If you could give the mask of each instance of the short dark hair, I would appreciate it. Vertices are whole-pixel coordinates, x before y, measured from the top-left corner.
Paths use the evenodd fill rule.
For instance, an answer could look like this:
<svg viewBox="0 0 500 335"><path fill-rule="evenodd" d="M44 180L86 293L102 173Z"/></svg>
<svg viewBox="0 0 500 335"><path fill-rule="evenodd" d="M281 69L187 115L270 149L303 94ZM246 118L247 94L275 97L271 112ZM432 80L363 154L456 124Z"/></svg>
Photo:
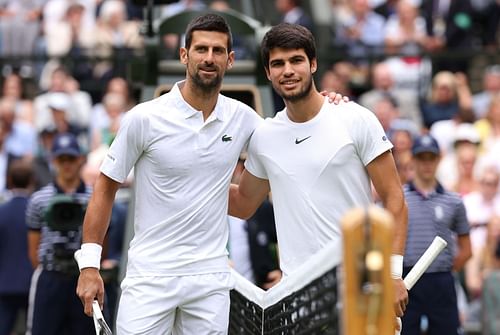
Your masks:
<svg viewBox="0 0 500 335"><path fill-rule="evenodd" d="M8 170L8 183L9 188L14 188L27 189L32 184L34 176L34 172L31 164L27 162L22 159L15 159L10 163Z"/></svg>
<svg viewBox="0 0 500 335"><path fill-rule="evenodd" d="M186 30L185 37L185 46L188 50L191 45L192 41L192 36L194 31L212 31L224 33L228 36L228 42L227 49L230 53L232 49L232 37L231 30L225 19L220 15L213 13L208 13L197 17L190 22Z"/></svg>
<svg viewBox="0 0 500 335"><path fill-rule="evenodd" d="M269 56L271 49L277 48L292 49L304 49L309 61L316 58L316 46L314 38L311 32L306 28L298 24L280 23L269 30L264 37L261 44L261 55L263 63L267 70L269 67Z"/></svg>

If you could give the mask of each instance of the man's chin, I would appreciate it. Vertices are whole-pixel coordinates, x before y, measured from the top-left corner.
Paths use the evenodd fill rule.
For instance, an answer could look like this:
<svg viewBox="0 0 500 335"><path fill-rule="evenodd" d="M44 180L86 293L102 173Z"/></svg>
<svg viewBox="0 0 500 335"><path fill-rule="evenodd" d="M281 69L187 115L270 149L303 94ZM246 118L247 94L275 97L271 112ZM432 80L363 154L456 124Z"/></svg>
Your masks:
<svg viewBox="0 0 500 335"><path fill-rule="evenodd" d="M196 85L200 88L205 91L210 91L216 89L220 86L222 81L218 77L214 78L206 78L198 77L195 81Z"/></svg>

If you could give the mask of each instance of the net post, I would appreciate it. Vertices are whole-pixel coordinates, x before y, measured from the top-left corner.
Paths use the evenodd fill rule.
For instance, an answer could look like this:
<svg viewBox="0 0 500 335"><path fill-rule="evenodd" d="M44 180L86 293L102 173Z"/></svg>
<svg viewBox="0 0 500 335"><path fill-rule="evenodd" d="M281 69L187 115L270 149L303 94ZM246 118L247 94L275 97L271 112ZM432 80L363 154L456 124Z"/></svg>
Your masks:
<svg viewBox="0 0 500 335"><path fill-rule="evenodd" d="M367 208L355 208L346 213L342 220L344 265L343 266L343 334L358 335L393 334L395 317L393 304L394 300L394 293L393 284L390 273L390 257L392 249L393 219L389 212L379 207L371 206Z"/></svg>

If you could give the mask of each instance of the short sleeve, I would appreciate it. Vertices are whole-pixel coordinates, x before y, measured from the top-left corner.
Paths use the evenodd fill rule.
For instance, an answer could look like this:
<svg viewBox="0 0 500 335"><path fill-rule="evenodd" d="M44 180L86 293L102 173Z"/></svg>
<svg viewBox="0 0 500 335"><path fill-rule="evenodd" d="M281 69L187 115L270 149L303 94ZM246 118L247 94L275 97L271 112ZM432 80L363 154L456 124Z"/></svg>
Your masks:
<svg viewBox="0 0 500 335"><path fill-rule="evenodd" d="M353 110L349 112L354 115L350 130L351 128L351 135L354 141L357 152L363 163L366 166L373 160L385 152L392 149L393 145L392 144L386 135L384 129L373 112L357 104L353 104Z"/></svg>
<svg viewBox="0 0 500 335"><path fill-rule="evenodd" d="M132 168L144 151L146 144L146 138L148 126L148 118L138 109L131 109L122 120L119 130L105 157L101 166L101 172L117 182L124 182Z"/></svg>
<svg viewBox="0 0 500 335"><path fill-rule="evenodd" d="M262 159L259 153L260 151L259 146L261 141L259 141L259 132L255 131L253 135L251 136L250 141L248 147L248 153L247 158L245 162L245 167L248 172L257 177L263 179L268 179L267 173L261 160Z"/></svg>
<svg viewBox="0 0 500 335"><path fill-rule="evenodd" d="M36 197L36 193L34 193L28 201L26 211L26 224L29 230L41 230L43 223L43 216L42 209L39 202Z"/></svg>
<svg viewBox="0 0 500 335"><path fill-rule="evenodd" d="M454 226L452 229L459 235L465 235L469 234L470 230L470 226L467 218L466 211L463 201L459 198L456 206L457 206L455 214Z"/></svg>

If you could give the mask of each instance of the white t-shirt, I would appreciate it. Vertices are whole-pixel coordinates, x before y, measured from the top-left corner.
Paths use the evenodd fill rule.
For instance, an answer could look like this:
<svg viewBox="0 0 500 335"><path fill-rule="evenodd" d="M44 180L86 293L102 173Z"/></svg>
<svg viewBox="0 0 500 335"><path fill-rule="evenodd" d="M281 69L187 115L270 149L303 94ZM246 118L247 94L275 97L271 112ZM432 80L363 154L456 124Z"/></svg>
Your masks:
<svg viewBox="0 0 500 335"><path fill-rule="evenodd" d="M288 275L311 256L332 240L337 241L341 251L341 232L339 222L347 210L355 206L366 206L372 202L370 181L365 166L378 156L393 147L375 116L371 111L353 102L346 103L336 106L325 101L321 110L312 120L302 123L295 123L289 120L285 111L281 111L272 119L268 119L255 132L250 142L246 169L256 177L269 180L272 191L280 256L280 266L283 272Z"/></svg>
<svg viewBox="0 0 500 335"><path fill-rule="evenodd" d="M198 274L229 271L226 246L228 238L227 216L228 194L230 180L238 158L255 128L262 121L258 114L249 107L233 99L220 95L216 107L205 122L201 112L194 109L183 100L177 83L170 92L156 99L140 104L126 113L119 130L101 167L103 173L114 180L123 182L133 166L135 175L135 192L134 237L130 244L128 256L127 276L165 276Z"/></svg>

